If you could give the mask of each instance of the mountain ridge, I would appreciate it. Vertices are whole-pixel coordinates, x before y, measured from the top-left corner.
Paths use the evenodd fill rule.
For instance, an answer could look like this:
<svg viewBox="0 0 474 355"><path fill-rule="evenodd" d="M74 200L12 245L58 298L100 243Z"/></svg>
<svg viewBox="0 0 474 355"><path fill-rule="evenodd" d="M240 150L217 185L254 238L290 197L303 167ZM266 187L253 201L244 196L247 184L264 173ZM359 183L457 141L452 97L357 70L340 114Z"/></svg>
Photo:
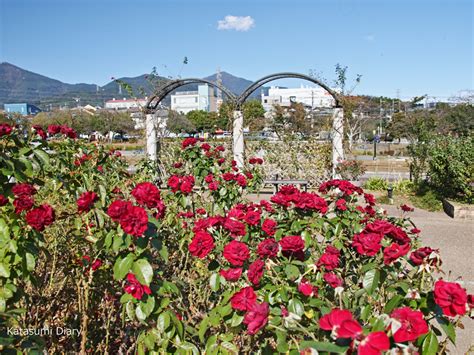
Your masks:
<svg viewBox="0 0 474 355"><path fill-rule="evenodd" d="M44 108L60 105L65 106L73 106L89 104L102 106L106 100L120 97L126 98L131 97L125 88L120 89L119 84L114 80L102 86L95 84L82 83L70 84L19 67L7 62L1 62L0 67L0 106L6 103L25 102L32 103ZM253 81L238 77L226 72L221 72L223 85L233 93L240 94ZM135 93L142 94L137 91L140 87L145 95L151 95L153 87L147 79L147 73L134 77L122 77L117 80L126 83L131 86ZM191 84L178 89L177 91L196 90L197 84ZM213 74L202 79L217 82L217 74ZM172 79L157 76L158 81L167 81ZM260 96L260 89L251 96L256 97Z"/></svg>

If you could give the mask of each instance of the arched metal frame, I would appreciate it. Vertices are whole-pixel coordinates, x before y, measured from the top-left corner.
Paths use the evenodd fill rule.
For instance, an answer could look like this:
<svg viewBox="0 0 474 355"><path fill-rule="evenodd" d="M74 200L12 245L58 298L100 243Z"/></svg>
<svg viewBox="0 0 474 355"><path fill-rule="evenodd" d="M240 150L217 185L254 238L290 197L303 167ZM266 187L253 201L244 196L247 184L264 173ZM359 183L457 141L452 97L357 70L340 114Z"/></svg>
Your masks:
<svg viewBox="0 0 474 355"><path fill-rule="evenodd" d="M297 73L285 72L277 73L266 76L256 81L249 86L237 99L237 107L240 107L244 102L255 90L269 82L280 79L289 78L293 78L305 80L313 83L318 85L324 89L334 98L335 102L335 107L341 107L339 97L337 93L332 90L326 85L318 80L307 75Z"/></svg>
<svg viewBox="0 0 474 355"><path fill-rule="evenodd" d="M255 90L269 82L280 79L291 78L300 79L312 82L326 90L335 100L335 107L341 107L339 95L323 83L318 80L307 75L297 73L285 72L277 73L266 76L254 82L238 97L223 86L209 80L196 78L177 79L167 83L156 91L149 99L146 105L145 110L146 113L154 113L157 109L160 102L170 93L180 87L190 84L207 84L222 91L230 100L236 104L238 110L245 101Z"/></svg>
<svg viewBox="0 0 474 355"><path fill-rule="evenodd" d="M149 98L145 107L145 113L154 113L157 109L160 102L170 93L180 87L190 84L207 84L222 91L231 101L236 101L236 96L226 88L211 81L205 79L193 78L189 78L185 79L178 79L167 83L161 87Z"/></svg>

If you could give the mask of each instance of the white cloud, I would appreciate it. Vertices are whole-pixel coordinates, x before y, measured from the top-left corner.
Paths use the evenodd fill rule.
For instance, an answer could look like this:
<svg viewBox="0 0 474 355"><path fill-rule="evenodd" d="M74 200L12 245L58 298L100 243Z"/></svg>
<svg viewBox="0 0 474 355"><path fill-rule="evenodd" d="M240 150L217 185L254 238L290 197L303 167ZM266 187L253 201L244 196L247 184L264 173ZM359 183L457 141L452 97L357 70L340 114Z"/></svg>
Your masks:
<svg viewBox="0 0 474 355"><path fill-rule="evenodd" d="M231 30L242 31L244 32L249 30L255 26L255 20L250 16L237 16L227 15L223 20L219 20L217 28L219 30Z"/></svg>
<svg viewBox="0 0 474 355"><path fill-rule="evenodd" d="M369 34L365 36L364 37L365 40L370 42L375 41L375 35L371 34Z"/></svg>

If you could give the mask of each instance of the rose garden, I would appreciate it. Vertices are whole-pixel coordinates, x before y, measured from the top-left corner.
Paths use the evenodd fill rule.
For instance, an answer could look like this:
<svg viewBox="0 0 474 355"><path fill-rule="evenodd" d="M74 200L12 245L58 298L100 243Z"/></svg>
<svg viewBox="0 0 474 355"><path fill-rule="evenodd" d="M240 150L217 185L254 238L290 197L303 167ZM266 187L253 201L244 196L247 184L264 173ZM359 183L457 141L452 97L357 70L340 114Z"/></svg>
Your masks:
<svg viewBox="0 0 474 355"><path fill-rule="evenodd" d="M268 200L248 199L261 189L266 161L258 157L248 157L243 167L238 167L225 146L188 137L172 152L166 181L156 181L154 164L142 161L134 174L128 172L126 163L119 153L77 139L75 131L67 126L35 127L26 138L17 126L0 124L0 344L3 353L39 352L124 353L234 354L239 353L297 353L424 354L442 353L456 344L456 331L472 313L474 299L456 281L456 276L442 273L442 251L423 244L419 238L420 231L410 219L411 207L404 204L402 217L390 217L378 206L375 197L346 180L328 180L309 192L285 185ZM50 328L78 329L77 334L11 334L11 329L34 329L46 326Z"/></svg>

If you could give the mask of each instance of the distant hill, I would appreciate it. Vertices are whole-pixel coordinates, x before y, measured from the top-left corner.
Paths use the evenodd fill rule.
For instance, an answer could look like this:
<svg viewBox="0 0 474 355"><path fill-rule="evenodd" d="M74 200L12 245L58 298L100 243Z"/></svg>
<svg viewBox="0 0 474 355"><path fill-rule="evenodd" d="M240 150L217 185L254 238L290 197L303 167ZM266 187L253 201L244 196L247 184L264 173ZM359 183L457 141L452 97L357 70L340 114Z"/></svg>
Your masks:
<svg viewBox="0 0 474 355"><path fill-rule="evenodd" d="M45 109L51 106L66 105L71 107L88 104L103 106L105 101L114 98L125 98L129 96L124 87L121 91L117 82L112 81L101 87L95 84L88 84L84 83L72 84L65 83L18 67L9 63L4 62L0 64L0 108L5 103L26 102L33 103ZM251 84L251 81L243 78L236 77L226 72L222 72L222 79L223 85L235 94L240 94L247 87ZM138 93L139 88L143 89L145 95L150 95L153 90L153 88L147 79L147 75L145 74L135 77L123 77L118 79L128 84ZM197 90L197 85L189 85L178 89L178 91L191 90ZM216 82L216 73L204 79ZM158 82L169 80L168 78L158 77ZM259 97L260 93L259 90L252 96ZM169 98L165 103L169 103Z"/></svg>

